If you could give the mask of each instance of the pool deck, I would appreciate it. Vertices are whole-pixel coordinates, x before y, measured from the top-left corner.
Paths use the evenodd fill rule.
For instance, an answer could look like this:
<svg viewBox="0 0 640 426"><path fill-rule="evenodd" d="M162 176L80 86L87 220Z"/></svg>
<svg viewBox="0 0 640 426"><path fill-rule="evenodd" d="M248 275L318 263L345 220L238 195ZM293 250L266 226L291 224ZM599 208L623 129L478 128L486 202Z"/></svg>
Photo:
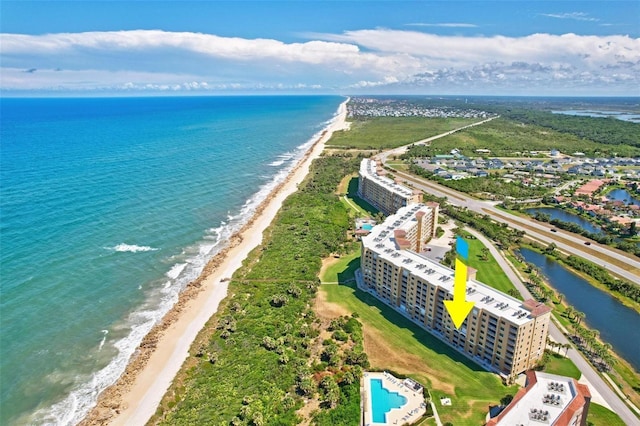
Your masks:
<svg viewBox="0 0 640 426"><path fill-rule="evenodd" d="M426 405L424 399L423 390L416 391L410 388L403 383L403 379L399 379L386 372L364 372L364 384L363 405L364 411L363 416L364 426L370 426L389 425L393 426L397 425L410 424L420 419L426 411ZM370 396L370 379L381 379L383 387L390 391L399 393L407 398L407 403L398 409L393 409L386 413L386 423L373 422L372 403Z"/></svg>

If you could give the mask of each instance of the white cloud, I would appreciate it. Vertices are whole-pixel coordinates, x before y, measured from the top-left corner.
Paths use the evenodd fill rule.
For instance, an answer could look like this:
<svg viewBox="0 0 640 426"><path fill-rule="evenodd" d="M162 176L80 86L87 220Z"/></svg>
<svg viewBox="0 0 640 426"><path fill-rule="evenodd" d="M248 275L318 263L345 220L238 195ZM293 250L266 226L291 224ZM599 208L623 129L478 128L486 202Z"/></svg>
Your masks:
<svg viewBox="0 0 640 426"><path fill-rule="evenodd" d="M554 18L559 19L568 19L582 21L596 22L600 19L591 17L587 13L581 12L569 12L567 13L559 13L539 14L542 16Z"/></svg>
<svg viewBox="0 0 640 426"><path fill-rule="evenodd" d="M341 34L308 34L309 42L290 43L269 39L245 39L198 33L138 30L134 31L75 33L39 35L2 34L0 46L3 67L0 73L0 89L34 90L150 90L169 91L263 90L338 91L414 87L432 91L469 90L506 93L512 88L527 88L537 95L571 83L571 87L589 92L591 85L599 85L599 90L631 94L640 83L640 40L621 35L597 36L534 34L523 37L443 36L415 31L372 29L345 32Z"/></svg>
<svg viewBox="0 0 640 426"><path fill-rule="evenodd" d="M466 23L410 23L404 25L408 26L429 27L454 28L477 28L478 26L474 24Z"/></svg>

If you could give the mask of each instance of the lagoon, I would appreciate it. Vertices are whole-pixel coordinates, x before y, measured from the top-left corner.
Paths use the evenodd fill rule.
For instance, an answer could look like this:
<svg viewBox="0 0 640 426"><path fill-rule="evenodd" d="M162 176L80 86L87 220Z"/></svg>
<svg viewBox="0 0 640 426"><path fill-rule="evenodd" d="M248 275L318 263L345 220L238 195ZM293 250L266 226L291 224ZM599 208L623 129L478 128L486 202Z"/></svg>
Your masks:
<svg viewBox="0 0 640 426"><path fill-rule="evenodd" d="M528 249L522 248L520 253L526 261L536 265L548 280L553 288L564 294L566 302L586 314L585 321L589 326L598 330L602 340L611 344L614 351L630 363L636 370L640 370L640 351L638 351L638 342L640 342L640 314L634 310L623 305L611 295L591 285L585 280L544 255Z"/></svg>
<svg viewBox="0 0 640 426"><path fill-rule="evenodd" d="M614 189L606 194L606 196L609 200L616 201L623 201L627 204L631 204L635 205L640 206L640 200L636 198L628 191L624 189Z"/></svg>
<svg viewBox="0 0 640 426"><path fill-rule="evenodd" d="M558 114L587 117L602 118L607 118L611 117L615 118L619 120L631 122L636 123L640 123L640 114L632 112L618 111L592 110L555 110L551 113Z"/></svg>
<svg viewBox="0 0 640 426"><path fill-rule="evenodd" d="M553 219L556 219L561 221L574 223L580 226L588 232L595 234L604 234L604 231L584 218L561 209L550 207L542 207L538 208L534 208L526 209L525 212L533 216L537 213L545 214L549 216Z"/></svg>

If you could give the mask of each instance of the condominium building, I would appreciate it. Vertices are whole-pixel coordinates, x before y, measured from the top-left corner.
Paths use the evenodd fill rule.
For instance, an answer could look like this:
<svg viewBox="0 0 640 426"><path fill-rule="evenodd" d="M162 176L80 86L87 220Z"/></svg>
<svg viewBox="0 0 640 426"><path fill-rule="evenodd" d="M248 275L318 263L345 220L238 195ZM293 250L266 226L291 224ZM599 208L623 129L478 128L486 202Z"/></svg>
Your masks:
<svg viewBox="0 0 640 426"><path fill-rule="evenodd" d="M358 276L358 285L395 309L428 331L485 368L511 379L517 374L533 367L543 355L550 321L550 308L533 300L520 301L476 280L467 280L466 300L476 304L459 329L455 327L444 305L444 301L453 299L454 271L421 255L426 237L423 224L433 208L422 204L400 208L395 215L390 216L381 224L374 227L369 235L362 238L361 270Z"/></svg>
<svg viewBox="0 0 640 426"><path fill-rule="evenodd" d="M370 159L363 159L360 166L359 179L358 195L387 215L395 213L401 207L421 202L421 191L413 190L385 176L386 172L378 160Z"/></svg>
<svg viewBox="0 0 640 426"><path fill-rule="evenodd" d="M586 426L591 395L587 385L581 384L572 378L534 371L526 371L527 380L526 386L518 391L509 405L497 416L487 421L487 426L537 425L542 424L554 426Z"/></svg>

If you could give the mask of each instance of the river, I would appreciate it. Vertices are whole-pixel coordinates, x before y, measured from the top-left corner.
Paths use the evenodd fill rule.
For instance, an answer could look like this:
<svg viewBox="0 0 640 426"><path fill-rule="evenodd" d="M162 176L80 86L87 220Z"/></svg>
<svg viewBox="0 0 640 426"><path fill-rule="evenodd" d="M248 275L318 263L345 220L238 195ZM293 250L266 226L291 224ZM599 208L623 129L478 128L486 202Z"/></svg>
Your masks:
<svg viewBox="0 0 640 426"><path fill-rule="evenodd" d="M553 288L564 294L566 302L578 310L584 312L586 316L584 321L591 327L598 330L602 340L610 343L614 351L630 363L636 370L640 372L640 315L634 310L623 305L612 296L590 284L584 279L574 274L553 260L549 259L544 255L522 247L520 252L526 261L538 266Z"/></svg>

